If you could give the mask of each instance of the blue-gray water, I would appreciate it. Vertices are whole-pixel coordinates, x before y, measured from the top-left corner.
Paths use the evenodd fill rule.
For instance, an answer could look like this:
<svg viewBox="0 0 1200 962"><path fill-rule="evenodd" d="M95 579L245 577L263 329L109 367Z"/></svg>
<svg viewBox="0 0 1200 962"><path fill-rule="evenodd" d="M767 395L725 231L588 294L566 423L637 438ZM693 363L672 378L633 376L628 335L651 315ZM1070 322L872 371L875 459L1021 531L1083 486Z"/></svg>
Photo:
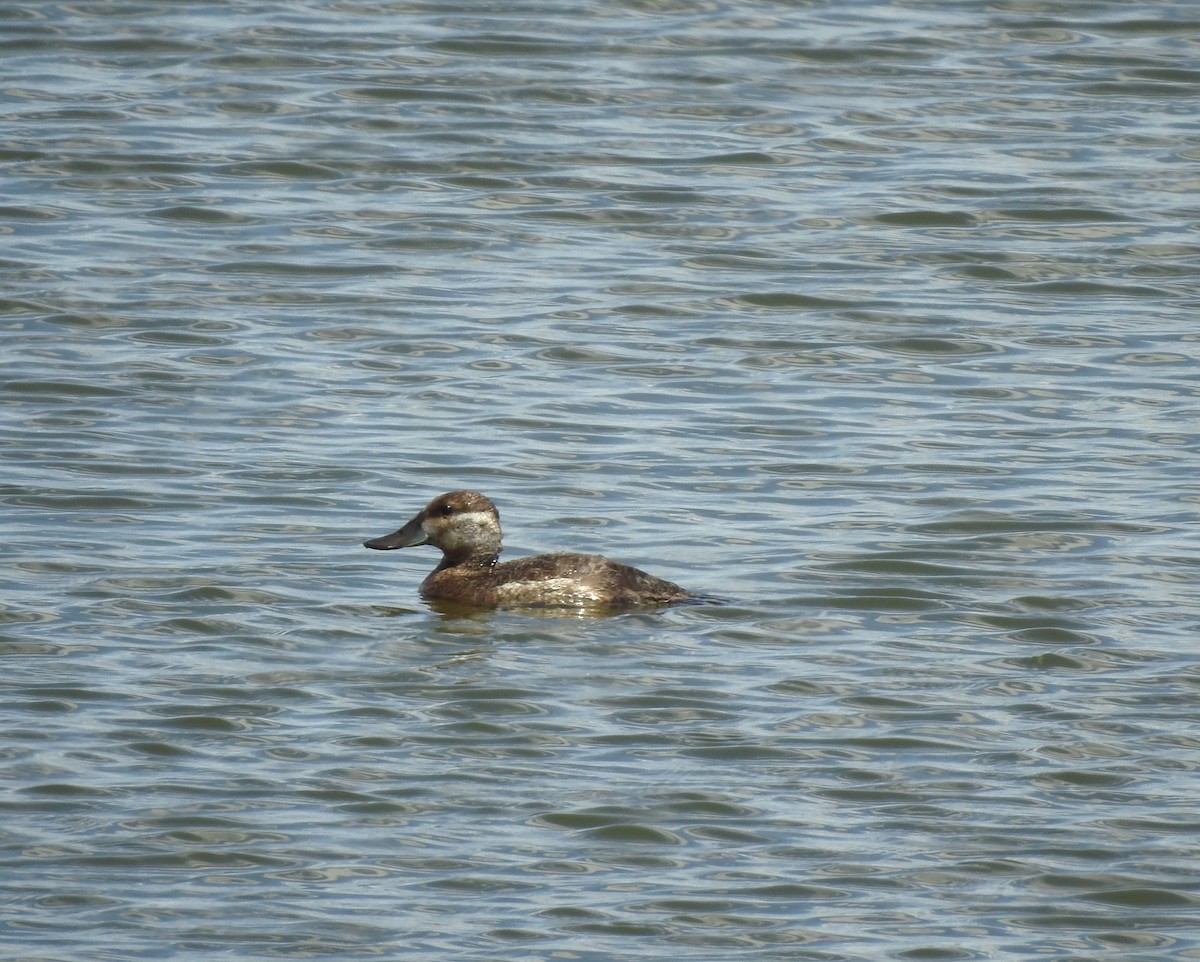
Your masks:
<svg viewBox="0 0 1200 962"><path fill-rule="evenodd" d="M772 2L186 3L8 3L0 13L0 345L0 524L0 944L5 958L54 962L266 958L428 960L1177 960L1200 959L1200 599L1200 232L1200 12L1193 2ZM511 556L542 550L600 550L730 603L596 618L437 614L416 595L433 550L378 554L361 549L442 490L480 488L501 505Z"/></svg>

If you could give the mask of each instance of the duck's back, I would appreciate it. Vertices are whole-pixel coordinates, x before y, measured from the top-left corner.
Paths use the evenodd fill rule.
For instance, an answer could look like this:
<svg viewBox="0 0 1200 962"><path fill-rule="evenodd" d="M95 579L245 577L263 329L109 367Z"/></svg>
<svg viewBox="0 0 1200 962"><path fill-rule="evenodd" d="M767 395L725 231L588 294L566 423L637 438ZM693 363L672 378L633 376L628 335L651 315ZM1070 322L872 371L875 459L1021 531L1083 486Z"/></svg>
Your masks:
<svg viewBox="0 0 1200 962"><path fill-rule="evenodd" d="M437 571L422 584L422 594L427 598L483 605L618 608L665 604L687 600L693 596L681 587L640 570L599 555L557 553L530 557L468 570L458 566Z"/></svg>

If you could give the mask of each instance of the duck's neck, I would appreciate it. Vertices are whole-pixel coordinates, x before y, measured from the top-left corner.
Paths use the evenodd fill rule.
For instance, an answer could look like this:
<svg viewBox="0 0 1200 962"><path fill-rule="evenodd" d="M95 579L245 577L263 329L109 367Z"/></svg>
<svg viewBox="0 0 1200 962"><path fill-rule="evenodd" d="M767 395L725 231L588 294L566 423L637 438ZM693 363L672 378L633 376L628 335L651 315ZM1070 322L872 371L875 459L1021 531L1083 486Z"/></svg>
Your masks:
<svg viewBox="0 0 1200 962"><path fill-rule="evenodd" d="M454 552L444 550L442 559L435 572L457 567L472 569L479 569L490 568L498 562L499 552L490 553L477 551L473 552L466 551Z"/></svg>

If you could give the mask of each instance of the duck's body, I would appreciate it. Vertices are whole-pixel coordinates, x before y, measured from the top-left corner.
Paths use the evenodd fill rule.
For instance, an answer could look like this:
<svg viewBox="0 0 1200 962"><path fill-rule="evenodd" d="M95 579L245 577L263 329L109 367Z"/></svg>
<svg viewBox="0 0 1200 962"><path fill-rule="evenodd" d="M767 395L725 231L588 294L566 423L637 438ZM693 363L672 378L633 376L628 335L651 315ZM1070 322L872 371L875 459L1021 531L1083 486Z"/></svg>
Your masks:
<svg viewBox="0 0 1200 962"><path fill-rule="evenodd" d="M420 585L421 596L431 600L486 607L558 607L612 609L662 605L689 600L695 597L679 586L599 555L568 553L546 554L502 563L497 560L501 550L501 531L498 512L490 500L478 492L454 491L435 498L408 523L390 535L364 542L365 547L386 550L429 543L443 550L442 562Z"/></svg>

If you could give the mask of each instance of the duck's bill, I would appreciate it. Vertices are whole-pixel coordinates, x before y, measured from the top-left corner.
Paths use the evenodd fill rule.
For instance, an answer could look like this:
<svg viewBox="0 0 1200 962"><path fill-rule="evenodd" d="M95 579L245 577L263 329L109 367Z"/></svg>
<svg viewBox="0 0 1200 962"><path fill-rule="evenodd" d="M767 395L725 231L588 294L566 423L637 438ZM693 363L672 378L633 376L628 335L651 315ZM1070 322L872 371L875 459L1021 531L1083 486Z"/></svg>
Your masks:
<svg viewBox="0 0 1200 962"><path fill-rule="evenodd" d="M378 550L389 550L424 544L427 540L427 536L421 524L420 519L416 518L398 530L390 534L363 542L365 547Z"/></svg>

